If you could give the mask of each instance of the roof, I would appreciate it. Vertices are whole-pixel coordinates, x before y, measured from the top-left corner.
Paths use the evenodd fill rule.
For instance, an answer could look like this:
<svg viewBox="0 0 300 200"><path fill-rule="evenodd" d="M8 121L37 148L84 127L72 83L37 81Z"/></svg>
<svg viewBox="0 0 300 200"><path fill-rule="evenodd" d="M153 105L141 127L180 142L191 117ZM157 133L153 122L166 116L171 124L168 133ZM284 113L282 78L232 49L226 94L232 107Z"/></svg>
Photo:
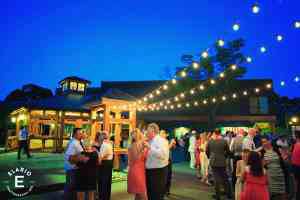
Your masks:
<svg viewBox="0 0 300 200"><path fill-rule="evenodd" d="M59 85L60 84L65 81L67 80L71 80L85 83L90 84L91 84L91 81L85 79L75 76L68 76L70 77L65 77L63 80L59 81Z"/></svg>

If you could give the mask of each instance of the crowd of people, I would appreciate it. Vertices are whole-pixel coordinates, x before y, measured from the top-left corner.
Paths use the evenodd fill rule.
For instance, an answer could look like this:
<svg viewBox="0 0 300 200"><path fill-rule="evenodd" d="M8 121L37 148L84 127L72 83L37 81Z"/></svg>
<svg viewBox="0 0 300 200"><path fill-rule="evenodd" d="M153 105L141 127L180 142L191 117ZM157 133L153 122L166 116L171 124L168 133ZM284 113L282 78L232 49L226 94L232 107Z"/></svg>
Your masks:
<svg viewBox="0 0 300 200"><path fill-rule="evenodd" d="M195 172L200 181L209 186L214 186L215 190L214 199L220 199L224 195L227 199L244 200L273 200L300 199L299 193L300 153L300 132L296 130L294 140L288 141L284 136L276 137L272 135L262 135L259 129L250 128L247 132L241 128L237 133L229 132L222 136L220 129L207 133L198 133L194 130L188 136L189 147L186 149L190 156L190 166ZM158 124L150 123L145 130L136 129L131 132L128 148L128 170L127 191L137 200L162 200L170 194L172 174L172 151L177 145L185 146L180 139L170 139L166 131L160 130ZM113 149L113 144L109 139L109 134L105 132L97 133L94 141L88 144L82 142L86 136L79 129L75 129L72 138L67 147L65 154L66 186L64 199L84 199L87 193L88 199L93 200L97 195L99 200L109 200L111 195L112 173L114 156Z"/></svg>
<svg viewBox="0 0 300 200"><path fill-rule="evenodd" d="M250 128L247 132L241 128L237 133L231 132L227 132L223 136L219 129L209 133L196 133L196 131L192 131L188 138L189 145L188 150L190 157L190 168L196 169L196 176L209 186L214 184L215 192L214 199L220 199L224 193L227 199L244 200L285 200L300 199L299 188L300 184L299 180L300 166L300 132L296 130L294 138L289 139L284 135L276 135L274 134L262 135L260 129ZM224 192L220 191L223 187Z"/></svg>
<svg viewBox="0 0 300 200"><path fill-rule="evenodd" d="M128 193L132 194L136 200L161 200L170 193L172 170L172 163L170 155L170 149L174 148L176 144L175 140L168 141L166 131L160 131L157 124L153 123L148 125L147 129L143 132L136 128L131 134L131 143L128 149ZM65 156L66 183L65 186L64 199L76 199L80 200L85 199L86 193L89 200L94 200L97 194L99 200L109 200L111 195L112 174L113 164L113 145L108 136L108 132L97 133L94 141L90 145L82 143L86 136L82 133L81 129L75 128L73 136L66 149Z"/></svg>

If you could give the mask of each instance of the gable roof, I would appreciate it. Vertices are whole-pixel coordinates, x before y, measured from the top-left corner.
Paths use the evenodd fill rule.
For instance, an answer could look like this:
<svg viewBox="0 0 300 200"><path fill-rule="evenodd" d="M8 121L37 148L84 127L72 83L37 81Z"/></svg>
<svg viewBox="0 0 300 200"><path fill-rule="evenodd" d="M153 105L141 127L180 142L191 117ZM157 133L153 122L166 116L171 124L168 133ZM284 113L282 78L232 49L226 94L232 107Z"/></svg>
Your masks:
<svg viewBox="0 0 300 200"><path fill-rule="evenodd" d="M60 84L65 81L68 80L78 81L81 82L89 84L91 84L91 81L85 79L75 76L68 76L70 77L66 77L60 81L59 80L59 84Z"/></svg>

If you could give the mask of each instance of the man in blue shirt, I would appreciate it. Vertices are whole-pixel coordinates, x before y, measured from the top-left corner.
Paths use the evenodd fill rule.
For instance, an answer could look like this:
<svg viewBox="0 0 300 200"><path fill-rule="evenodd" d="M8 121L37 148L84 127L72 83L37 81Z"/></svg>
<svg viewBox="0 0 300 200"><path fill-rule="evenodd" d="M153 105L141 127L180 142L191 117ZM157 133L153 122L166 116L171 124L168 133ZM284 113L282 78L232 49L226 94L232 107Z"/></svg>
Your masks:
<svg viewBox="0 0 300 200"><path fill-rule="evenodd" d="M21 155L21 151L23 148L26 154L27 154L27 158L31 158L31 155L29 154L28 139L28 135L29 135L26 127L24 126L22 126L19 132L18 138L19 140L18 158L19 161L21 157L20 153Z"/></svg>

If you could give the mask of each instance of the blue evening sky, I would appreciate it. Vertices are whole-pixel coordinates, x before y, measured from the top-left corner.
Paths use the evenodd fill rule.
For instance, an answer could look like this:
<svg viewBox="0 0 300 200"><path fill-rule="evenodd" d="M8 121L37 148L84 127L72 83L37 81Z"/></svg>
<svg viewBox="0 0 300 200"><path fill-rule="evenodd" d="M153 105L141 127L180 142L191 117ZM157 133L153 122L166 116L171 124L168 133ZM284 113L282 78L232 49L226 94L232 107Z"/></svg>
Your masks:
<svg viewBox="0 0 300 200"><path fill-rule="evenodd" d="M300 29L296 29L293 24L296 20L300 20L300 0L294 0L188 0L116 0L112 1L92 0L77 1L49 0L39 1L28 0L24 1L2 1L0 9L0 65L1 69L0 82L0 99L4 98L9 92L27 83L34 83L54 90L57 86L58 81L67 76L76 75L92 81L93 86L99 86L101 80L152 80L161 79L165 66L174 67L181 65L180 56L185 53L197 54L211 45L218 37L227 40L242 37L246 39L247 46L245 50L246 54L252 56L253 60L248 69L247 78L272 78L275 83L275 89L282 95L293 97L300 96L300 82L296 83L293 79L300 74L300 53L299 49L300 41ZM260 13L255 15L251 11L251 6L256 2L260 3ZM240 31L234 32L231 25L237 21L240 25ZM279 43L275 40L277 32L283 35L283 41ZM263 54L258 49L263 45L267 48L267 52ZM285 87L280 86L281 79L287 82Z"/></svg>

